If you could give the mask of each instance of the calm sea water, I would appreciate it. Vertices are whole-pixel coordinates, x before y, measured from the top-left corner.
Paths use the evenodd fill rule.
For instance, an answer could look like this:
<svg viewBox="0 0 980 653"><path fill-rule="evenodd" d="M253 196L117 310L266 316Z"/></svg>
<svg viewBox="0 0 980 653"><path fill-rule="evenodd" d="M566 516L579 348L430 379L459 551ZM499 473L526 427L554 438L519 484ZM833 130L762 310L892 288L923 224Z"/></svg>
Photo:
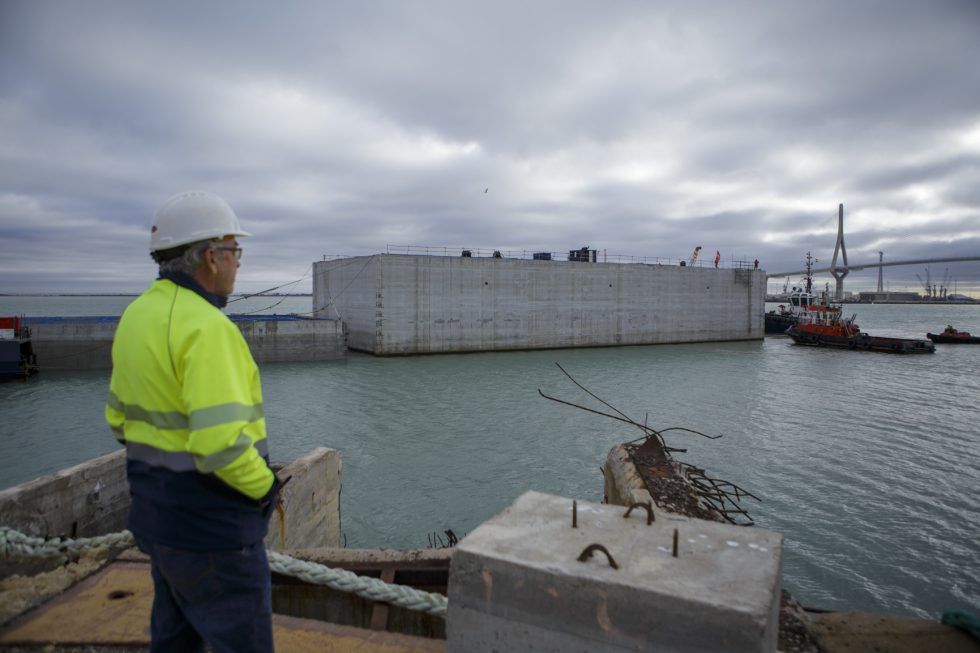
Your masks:
<svg viewBox="0 0 980 653"><path fill-rule="evenodd" d="M262 365L262 375L273 459L286 462L315 446L336 447L344 456L342 518L349 547L426 547L429 533L451 529L462 536L530 489L596 501L602 498L601 464L612 445L641 435L623 424L541 399L536 390L600 409L554 367L557 360L585 386L634 418L660 428L684 426L725 437L712 441L689 435L672 435L669 443L690 449L677 457L742 486L763 499L747 505L759 525L786 535L784 584L807 606L936 616L950 606L980 609L980 379L980 346L938 346L936 355L912 357L798 347L782 336L751 342L430 356L386 359L354 354L342 362ZM95 373L43 373L27 382L0 384L0 486L12 485L116 449L116 444L101 419L109 374ZM919 337L948 323L980 334L980 306L847 306L863 329L874 334ZM80 309L73 298L34 298L31 308L0 303L0 313L69 314L95 306L88 314L113 313L90 297ZM309 311L309 298L288 298L276 312ZM117 314L127 301L112 298Z"/></svg>

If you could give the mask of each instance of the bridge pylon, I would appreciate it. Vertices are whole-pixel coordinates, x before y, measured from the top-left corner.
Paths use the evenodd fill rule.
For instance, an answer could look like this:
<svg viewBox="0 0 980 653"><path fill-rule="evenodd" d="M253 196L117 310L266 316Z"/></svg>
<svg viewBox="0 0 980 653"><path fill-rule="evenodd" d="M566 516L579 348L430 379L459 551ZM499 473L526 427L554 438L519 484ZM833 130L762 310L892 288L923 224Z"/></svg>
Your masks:
<svg viewBox="0 0 980 653"><path fill-rule="evenodd" d="M879 251L878 281L877 284L877 294L880 295L884 293L883 274L883 268L881 264L883 260L883 252Z"/></svg>
<svg viewBox="0 0 980 653"><path fill-rule="evenodd" d="M849 272L846 250L844 242L843 221L843 203L839 204L838 225L838 233L833 256L830 268L830 273L834 278L836 283L835 292L835 300L840 301L843 299L843 280ZM841 256L843 266L838 268L838 256Z"/></svg>

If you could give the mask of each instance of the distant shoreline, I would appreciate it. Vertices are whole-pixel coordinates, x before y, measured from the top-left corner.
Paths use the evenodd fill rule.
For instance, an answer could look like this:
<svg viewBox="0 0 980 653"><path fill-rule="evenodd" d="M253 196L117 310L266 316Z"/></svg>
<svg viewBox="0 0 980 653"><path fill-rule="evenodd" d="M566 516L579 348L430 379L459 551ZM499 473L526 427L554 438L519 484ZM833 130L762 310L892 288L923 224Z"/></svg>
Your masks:
<svg viewBox="0 0 980 653"><path fill-rule="evenodd" d="M900 304L901 305L975 305L980 304L980 300L971 299L969 300L885 300L863 301L844 299L846 300L831 300L835 303L850 305ZM766 298L765 303L789 303L789 299L783 298L776 299L770 298Z"/></svg>

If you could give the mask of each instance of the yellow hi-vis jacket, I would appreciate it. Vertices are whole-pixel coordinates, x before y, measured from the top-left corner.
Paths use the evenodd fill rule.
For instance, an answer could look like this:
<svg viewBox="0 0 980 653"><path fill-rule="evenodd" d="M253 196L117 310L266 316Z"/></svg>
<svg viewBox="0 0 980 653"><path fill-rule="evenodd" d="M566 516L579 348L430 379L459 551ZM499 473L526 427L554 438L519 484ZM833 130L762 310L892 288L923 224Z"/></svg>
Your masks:
<svg viewBox="0 0 980 653"><path fill-rule="evenodd" d="M267 463L266 429L258 369L239 329L221 311L196 292L166 279L157 279L150 288L127 307L120 320L112 348L113 368L105 416L117 439L126 445L128 459L175 472L214 474L232 488L252 499L260 499L270 490L275 478Z"/></svg>

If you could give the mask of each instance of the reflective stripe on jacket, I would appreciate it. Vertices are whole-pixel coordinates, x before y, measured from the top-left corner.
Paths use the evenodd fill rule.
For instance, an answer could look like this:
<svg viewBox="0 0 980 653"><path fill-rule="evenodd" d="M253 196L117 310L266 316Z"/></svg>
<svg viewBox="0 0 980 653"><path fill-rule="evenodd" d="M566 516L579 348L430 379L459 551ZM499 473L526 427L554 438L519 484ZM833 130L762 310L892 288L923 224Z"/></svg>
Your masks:
<svg viewBox="0 0 980 653"><path fill-rule="evenodd" d="M275 478L267 463L266 431L258 369L240 331L222 312L194 290L160 278L148 290L129 305L120 320L112 348L113 370L105 416L117 439L126 444L128 461L180 473L212 474L244 496L257 501L269 491Z"/></svg>

